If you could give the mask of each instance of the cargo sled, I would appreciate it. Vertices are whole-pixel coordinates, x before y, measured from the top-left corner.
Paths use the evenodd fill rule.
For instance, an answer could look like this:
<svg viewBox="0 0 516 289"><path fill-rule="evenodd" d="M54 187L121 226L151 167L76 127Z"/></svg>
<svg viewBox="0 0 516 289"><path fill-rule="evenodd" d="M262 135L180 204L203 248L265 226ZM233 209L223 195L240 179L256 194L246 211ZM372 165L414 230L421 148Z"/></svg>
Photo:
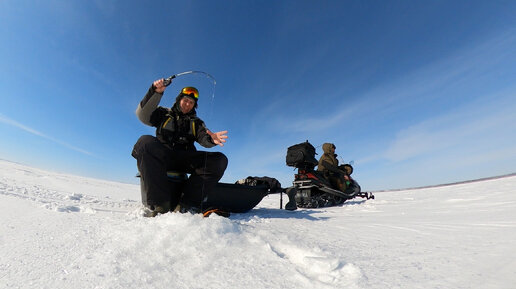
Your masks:
<svg viewBox="0 0 516 289"><path fill-rule="evenodd" d="M263 178L254 177L248 177L239 184L223 183L218 183L215 189L208 194L204 196L202 204L192 204L183 202L181 197L179 201L179 210L183 212L204 213L207 209L211 209L215 208L222 211L233 213L243 213L252 209L266 196L270 193L275 193L281 189L279 182L275 185L263 180ZM167 174L169 187L171 195L182 195L175 192L182 192L185 183L188 178L186 173L170 171ZM137 177L140 177L140 182L142 201L146 207L147 193L143 180L138 172ZM271 178L267 179L276 180Z"/></svg>

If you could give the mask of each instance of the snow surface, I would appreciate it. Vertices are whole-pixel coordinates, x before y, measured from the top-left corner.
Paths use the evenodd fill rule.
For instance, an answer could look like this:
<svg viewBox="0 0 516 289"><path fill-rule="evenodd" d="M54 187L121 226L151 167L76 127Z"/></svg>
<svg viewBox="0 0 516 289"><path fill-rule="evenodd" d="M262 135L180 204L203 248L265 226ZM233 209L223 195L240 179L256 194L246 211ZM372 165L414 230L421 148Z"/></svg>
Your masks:
<svg viewBox="0 0 516 289"><path fill-rule="evenodd" d="M516 176L450 186L377 193L375 200L364 201L360 199L346 203L342 206L322 209L303 209L292 212L279 209L279 195L269 195L253 210L244 214L233 214L229 219L216 216L203 218L199 215L171 213L152 218L143 218L138 186L48 172L5 161L0 161L0 288L297 288L516 288Z"/></svg>

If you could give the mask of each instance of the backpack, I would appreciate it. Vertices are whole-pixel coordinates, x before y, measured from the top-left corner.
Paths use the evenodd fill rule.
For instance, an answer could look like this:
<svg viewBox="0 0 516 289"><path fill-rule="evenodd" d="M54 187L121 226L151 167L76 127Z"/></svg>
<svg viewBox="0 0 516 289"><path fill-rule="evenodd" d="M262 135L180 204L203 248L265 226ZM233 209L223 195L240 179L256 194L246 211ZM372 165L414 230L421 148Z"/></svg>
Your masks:
<svg viewBox="0 0 516 289"><path fill-rule="evenodd" d="M269 189L269 193L278 193L282 191L281 184L277 179L270 177L265 176L263 177L252 177L250 176L245 179L238 180L236 183L237 184L245 185L250 186L265 186Z"/></svg>
<svg viewBox="0 0 516 289"><path fill-rule="evenodd" d="M287 149L286 162L287 166L296 167L294 168L313 170L318 163L318 162L315 158L316 153L314 147L307 141L302 143L291 146Z"/></svg>

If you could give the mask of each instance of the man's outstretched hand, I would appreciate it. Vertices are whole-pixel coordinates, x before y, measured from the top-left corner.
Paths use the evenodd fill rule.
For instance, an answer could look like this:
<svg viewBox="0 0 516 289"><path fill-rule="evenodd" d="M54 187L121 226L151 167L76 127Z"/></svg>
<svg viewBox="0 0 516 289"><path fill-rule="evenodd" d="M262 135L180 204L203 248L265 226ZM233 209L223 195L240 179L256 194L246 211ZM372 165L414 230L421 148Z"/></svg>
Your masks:
<svg viewBox="0 0 516 289"><path fill-rule="evenodd" d="M228 131L222 131L214 133L213 133L209 130L207 130L207 133L211 136L213 143L220 146L224 146L224 143L227 141L225 140L229 137L227 135Z"/></svg>

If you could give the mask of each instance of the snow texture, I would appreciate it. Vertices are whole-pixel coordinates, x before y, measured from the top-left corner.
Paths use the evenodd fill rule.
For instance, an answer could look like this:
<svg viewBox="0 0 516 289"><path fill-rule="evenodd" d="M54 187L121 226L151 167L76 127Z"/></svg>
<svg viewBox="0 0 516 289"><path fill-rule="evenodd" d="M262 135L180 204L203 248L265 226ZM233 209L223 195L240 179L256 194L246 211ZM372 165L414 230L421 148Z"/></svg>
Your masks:
<svg viewBox="0 0 516 289"><path fill-rule="evenodd" d="M294 288L516 288L516 176L433 188L377 193L375 200L358 200L346 202L343 206L321 209L303 209L292 212L279 209L279 195L269 195L252 211L225 218L214 215L204 219L199 215L170 213L153 218L143 218L138 186L99 180L44 171L5 161L0 161L0 288Z"/></svg>

